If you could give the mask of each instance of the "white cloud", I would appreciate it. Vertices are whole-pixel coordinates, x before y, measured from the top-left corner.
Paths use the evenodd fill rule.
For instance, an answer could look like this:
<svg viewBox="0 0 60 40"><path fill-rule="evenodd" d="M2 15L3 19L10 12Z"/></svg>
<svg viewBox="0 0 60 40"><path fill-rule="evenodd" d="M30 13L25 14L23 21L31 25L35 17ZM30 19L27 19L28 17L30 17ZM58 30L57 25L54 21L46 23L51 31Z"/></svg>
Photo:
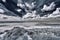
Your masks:
<svg viewBox="0 0 60 40"><path fill-rule="evenodd" d="M22 17L24 18L40 18L40 16L38 15L36 15L36 11L32 11L32 13L27 13L27 14Z"/></svg>
<svg viewBox="0 0 60 40"><path fill-rule="evenodd" d="M4 2L6 2L6 0L1 0Z"/></svg>
<svg viewBox="0 0 60 40"><path fill-rule="evenodd" d="M23 11L20 9L19 9L15 9L19 12Z"/></svg>
<svg viewBox="0 0 60 40"><path fill-rule="evenodd" d="M25 6L22 1L23 0L18 0L17 6L23 8L25 8Z"/></svg>
<svg viewBox="0 0 60 40"><path fill-rule="evenodd" d="M25 8L25 5L21 3L19 3L16 5L22 8Z"/></svg>
<svg viewBox="0 0 60 40"><path fill-rule="evenodd" d="M31 18L35 17L35 14L33 13L26 12L28 13L22 17L25 18Z"/></svg>
<svg viewBox="0 0 60 40"><path fill-rule="evenodd" d="M55 11L51 14L47 17L56 17L60 16L60 8L57 8L56 11Z"/></svg>
<svg viewBox="0 0 60 40"><path fill-rule="evenodd" d="M49 6L45 5L44 4L43 8L40 10L44 12L45 11L50 11L54 9L55 9L55 3L53 1Z"/></svg>
<svg viewBox="0 0 60 40"><path fill-rule="evenodd" d="M27 13L27 14L23 16L23 18L27 18L31 17L32 14L31 13Z"/></svg>
<svg viewBox="0 0 60 40"><path fill-rule="evenodd" d="M0 9L0 13L4 13L5 11L2 9Z"/></svg>
<svg viewBox="0 0 60 40"><path fill-rule="evenodd" d="M35 6L35 2L33 2L30 4L26 2L25 4L27 8L28 7L30 9L34 8Z"/></svg>

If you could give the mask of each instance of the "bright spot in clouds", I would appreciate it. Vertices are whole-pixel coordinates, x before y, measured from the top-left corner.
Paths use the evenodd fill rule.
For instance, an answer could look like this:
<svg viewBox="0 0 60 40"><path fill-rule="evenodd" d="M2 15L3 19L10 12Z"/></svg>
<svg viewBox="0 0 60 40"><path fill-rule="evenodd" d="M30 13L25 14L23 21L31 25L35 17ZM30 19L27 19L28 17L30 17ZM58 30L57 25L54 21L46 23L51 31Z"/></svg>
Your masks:
<svg viewBox="0 0 60 40"><path fill-rule="evenodd" d="M2 9L0 9L0 13L4 13L5 11Z"/></svg>

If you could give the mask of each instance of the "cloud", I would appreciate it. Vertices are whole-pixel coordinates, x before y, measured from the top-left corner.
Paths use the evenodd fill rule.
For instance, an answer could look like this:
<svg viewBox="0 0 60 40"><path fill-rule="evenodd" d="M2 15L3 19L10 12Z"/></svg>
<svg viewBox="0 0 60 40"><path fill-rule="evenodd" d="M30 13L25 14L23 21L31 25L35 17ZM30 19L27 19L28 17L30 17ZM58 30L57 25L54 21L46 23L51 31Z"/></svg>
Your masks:
<svg viewBox="0 0 60 40"><path fill-rule="evenodd" d="M27 18L31 17L32 13L27 13L27 14L23 16L23 18Z"/></svg>
<svg viewBox="0 0 60 40"><path fill-rule="evenodd" d="M16 9L16 11L21 12L23 10L19 9Z"/></svg>
<svg viewBox="0 0 60 40"><path fill-rule="evenodd" d="M35 2L33 2L30 4L26 2L25 4L27 8L28 7L30 9L34 8L35 6Z"/></svg>
<svg viewBox="0 0 60 40"><path fill-rule="evenodd" d="M55 11L51 14L47 17L56 17L60 16L60 8L56 8L56 11Z"/></svg>
<svg viewBox="0 0 60 40"><path fill-rule="evenodd" d="M41 10L42 12L46 11L50 11L54 9L55 9L55 3L53 1L49 6L45 5L43 7Z"/></svg>
<svg viewBox="0 0 60 40"><path fill-rule="evenodd" d="M30 13L28 12L25 16L24 14L23 18L40 18L40 16L36 14L36 11L32 11L32 13Z"/></svg>
<svg viewBox="0 0 60 40"><path fill-rule="evenodd" d="M0 9L0 13L4 13L5 11L2 9Z"/></svg>
<svg viewBox="0 0 60 40"><path fill-rule="evenodd" d="M4 2L6 2L6 0L1 0Z"/></svg>
<svg viewBox="0 0 60 40"><path fill-rule="evenodd" d="M24 14L23 18L34 18L36 15L36 11L32 11L32 13L30 13L28 12L25 16Z"/></svg>
<svg viewBox="0 0 60 40"><path fill-rule="evenodd" d="M17 5L18 7L25 8L25 6L22 1L23 0L18 0Z"/></svg>
<svg viewBox="0 0 60 40"><path fill-rule="evenodd" d="M25 8L25 5L21 3L19 3L16 5L22 8Z"/></svg>

